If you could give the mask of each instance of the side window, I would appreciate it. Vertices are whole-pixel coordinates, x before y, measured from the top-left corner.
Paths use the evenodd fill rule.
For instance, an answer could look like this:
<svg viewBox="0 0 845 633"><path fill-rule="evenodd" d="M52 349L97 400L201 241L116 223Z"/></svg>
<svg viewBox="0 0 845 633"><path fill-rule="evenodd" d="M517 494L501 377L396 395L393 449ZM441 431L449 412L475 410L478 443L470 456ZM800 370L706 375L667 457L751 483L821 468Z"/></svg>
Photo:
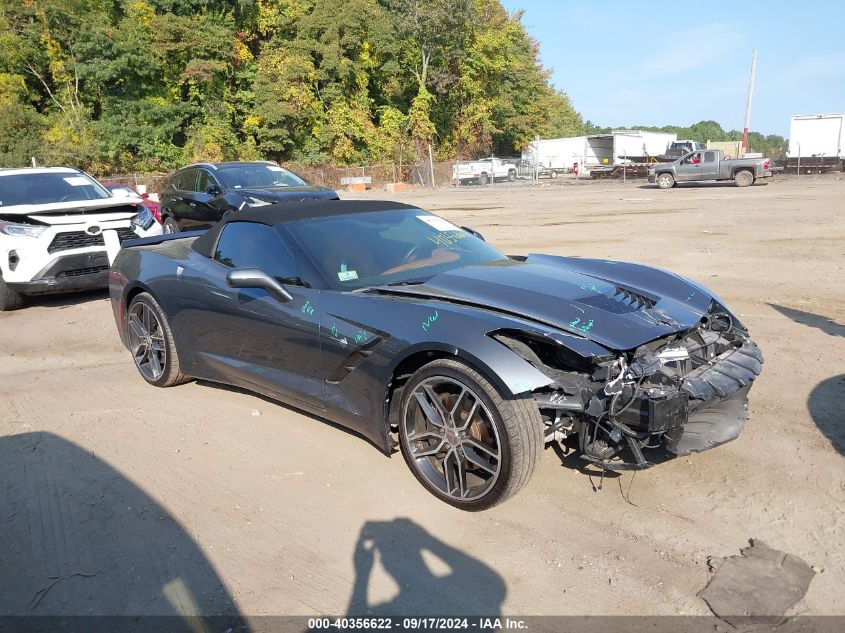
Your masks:
<svg viewBox="0 0 845 633"><path fill-rule="evenodd" d="M715 152L711 151L706 151L704 154L704 158L703 162L707 163L711 163L715 161Z"/></svg>
<svg viewBox="0 0 845 633"><path fill-rule="evenodd" d="M208 171L202 168L199 172L196 191L203 193L207 193L209 186L217 186L218 184L213 175Z"/></svg>
<svg viewBox="0 0 845 633"><path fill-rule="evenodd" d="M226 266L235 268L254 267L259 268L268 274L280 279L289 279L299 276L298 268L292 255L273 228L265 225L247 222L230 222L222 229L213 259Z"/></svg>
<svg viewBox="0 0 845 633"><path fill-rule="evenodd" d="M176 185L179 190L184 191L195 191L195 188L197 176L197 171L192 169L186 171L179 175L178 180Z"/></svg>

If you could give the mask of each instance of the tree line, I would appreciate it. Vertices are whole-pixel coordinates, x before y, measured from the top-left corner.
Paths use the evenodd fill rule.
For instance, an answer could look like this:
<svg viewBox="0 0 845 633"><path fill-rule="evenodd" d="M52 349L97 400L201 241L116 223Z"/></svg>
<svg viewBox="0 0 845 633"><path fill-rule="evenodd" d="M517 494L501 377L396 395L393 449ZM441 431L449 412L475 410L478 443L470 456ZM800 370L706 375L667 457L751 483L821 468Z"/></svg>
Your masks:
<svg viewBox="0 0 845 633"><path fill-rule="evenodd" d="M537 43L529 36L518 12L510 14L495 0L0 0L0 166L27 165L33 155L40 163L77 165L99 175L124 171L166 171L192 161L267 159L343 165L417 160L431 144L439 158L518 151L538 134L545 137L581 133L584 123L566 95L550 87L549 71L540 64Z"/></svg>
<svg viewBox="0 0 845 633"><path fill-rule="evenodd" d="M0 166L26 166L34 156L39 163L79 166L97 175L130 171L168 171L189 162L263 159L337 165L420 161L431 144L437 159L516 153L533 140L607 131L583 120L565 93L552 88L549 71L539 61L539 48L522 23L522 13L508 13L498 0L0 0ZM716 122L704 121L689 127L642 128L677 132L680 137L703 141L739 138L737 131L725 132ZM752 147L772 154L785 143L781 137L752 135Z"/></svg>

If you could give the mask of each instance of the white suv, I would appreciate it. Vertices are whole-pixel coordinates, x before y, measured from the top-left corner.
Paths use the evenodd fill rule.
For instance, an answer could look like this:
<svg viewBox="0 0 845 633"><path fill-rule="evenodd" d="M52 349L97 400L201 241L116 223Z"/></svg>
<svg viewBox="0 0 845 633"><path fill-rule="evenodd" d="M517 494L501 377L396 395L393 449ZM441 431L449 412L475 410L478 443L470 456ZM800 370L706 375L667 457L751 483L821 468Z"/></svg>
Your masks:
<svg viewBox="0 0 845 633"><path fill-rule="evenodd" d="M125 240L161 234L161 226L147 208L137 202L114 197L90 176L76 169L60 167L46 168L0 169L0 311L21 307L23 295L69 292L107 286L110 265Z"/></svg>

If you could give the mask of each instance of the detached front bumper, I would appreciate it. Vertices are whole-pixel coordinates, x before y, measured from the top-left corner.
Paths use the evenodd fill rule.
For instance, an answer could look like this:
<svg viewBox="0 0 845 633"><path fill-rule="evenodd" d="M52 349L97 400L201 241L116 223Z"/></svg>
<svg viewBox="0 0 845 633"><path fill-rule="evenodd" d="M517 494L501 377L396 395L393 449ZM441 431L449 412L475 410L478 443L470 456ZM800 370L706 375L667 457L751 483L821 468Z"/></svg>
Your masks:
<svg viewBox="0 0 845 633"><path fill-rule="evenodd" d="M647 177L647 181L653 185L656 181L656 173L650 171Z"/></svg>
<svg viewBox="0 0 845 633"><path fill-rule="evenodd" d="M672 457L705 451L737 438L747 419L748 393L753 382L762 371L763 356L756 344L742 331L719 332L696 329L681 340L673 339L662 345L645 345L637 349L627 366L610 371L609 378L619 375L596 392L589 376L584 375L580 384L561 376L557 378L559 391L534 393L542 417L548 421L547 438L577 435L580 458L609 470L643 469Z"/></svg>
<svg viewBox="0 0 845 633"><path fill-rule="evenodd" d="M637 407L633 407L616 419L634 431L659 435L665 450L676 455L686 455L707 450L737 438L747 419L747 395L752 383L762 370L763 356L756 343L746 338L741 345L714 356L705 364L683 376L677 393L666 399L642 398Z"/></svg>

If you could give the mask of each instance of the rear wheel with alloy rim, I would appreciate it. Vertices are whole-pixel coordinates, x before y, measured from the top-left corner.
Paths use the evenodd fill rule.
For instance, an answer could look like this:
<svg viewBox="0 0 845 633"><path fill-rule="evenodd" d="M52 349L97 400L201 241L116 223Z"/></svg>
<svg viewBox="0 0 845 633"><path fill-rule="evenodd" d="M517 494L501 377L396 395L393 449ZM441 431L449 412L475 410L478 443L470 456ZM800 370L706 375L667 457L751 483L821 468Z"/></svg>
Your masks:
<svg viewBox="0 0 845 633"><path fill-rule="evenodd" d="M738 187L746 187L751 185L754 181L754 175L750 171L744 170L736 173L734 177L735 183Z"/></svg>
<svg viewBox="0 0 845 633"><path fill-rule="evenodd" d="M437 497L461 509L473 511L486 509L503 501L519 491L528 481L534 470L543 445L542 425L536 405L530 395L505 398L478 372L462 363L450 360L437 360L423 367L410 378L403 392L399 428L401 450L406 462L420 483Z"/></svg>
<svg viewBox="0 0 845 633"><path fill-rule="evenodd" d="M160 306L150 294L145 292L138 295L131 301L128 311L128 337L129 347L136 365L143 378L152 385L166 387L184 382L189 379L181 374L178 355L169 325Z"/></svg>

